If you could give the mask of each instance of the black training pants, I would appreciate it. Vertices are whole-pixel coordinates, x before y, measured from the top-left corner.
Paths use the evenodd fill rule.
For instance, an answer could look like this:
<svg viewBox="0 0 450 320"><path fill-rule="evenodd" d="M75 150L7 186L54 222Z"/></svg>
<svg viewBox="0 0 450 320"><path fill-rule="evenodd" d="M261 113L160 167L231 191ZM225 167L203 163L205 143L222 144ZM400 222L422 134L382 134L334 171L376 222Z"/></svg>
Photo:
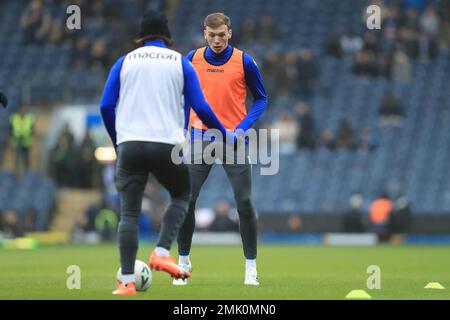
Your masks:
<svg viewBox="0 0 450 320"><path fill-rule="evenodd" d="M256 213L251 198L251 165L248 153L248 147L240 144L240 148L245 148L245 162L241 163L237 161L238 156L236 152L230 156L229 146L224 146L221 154L216 156L222 161L222 165L231 184L239 215L239 228L243 245L244 256L248 259L256 259L257 253L257 222ZM190 158L192 163L188 165L191 179L191 186L192 196L186 218L180 229L178 236L178 248L179 254L184 255L189 254L191 247L193 234L195 227L195 205L201 189L209 174L213 164L202 163L196 164L202 155L197 150L193 150L193 144L191 144ZM217 142L202 142L202 151L212 143L219 143ZM233 163L227 163L232 157Z"/></svg>
<svg viewBox="0 0 450 320"><path fill-rule="evenodd" d="M161 143L132 141L121 143L118 147L117 152L116 175L116 184L120 197L121 214L118 231L119 247L122 270L122 274L133 274L138 245L138 226L143 194L148 178L149 173L153 174L160 184L169 191L171 199L170 204L163 218L159 240L157 246L163 247L169 250L186 215L191 197L190 192L190 180L188 168L185 164L175 165L171 158L173 145Z"/></svg>

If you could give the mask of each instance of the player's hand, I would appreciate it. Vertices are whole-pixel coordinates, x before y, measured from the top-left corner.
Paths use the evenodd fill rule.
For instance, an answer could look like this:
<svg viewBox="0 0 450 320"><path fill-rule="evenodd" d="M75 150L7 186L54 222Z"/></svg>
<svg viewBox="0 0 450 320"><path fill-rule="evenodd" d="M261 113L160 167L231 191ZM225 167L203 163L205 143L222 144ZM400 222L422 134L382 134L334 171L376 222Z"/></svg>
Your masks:
<svg viewBox="0 0 450 320"><path fill-rule="evenodd" d="M8 99L7 98L4 94L0 92L0 104L4 107L6 108L8 103Z"/></svg>
<svg viewBox="0 0 450 320"><path fill-rule="evenodd" d="M236 132L227 132L227 134L226 143L232 145L235 151L236 150L241 146L241 145L245 143L245 136L237 134Z"/></svg>
<svg viewBox="0 0 450 320"><path fill-rule="evenodd" d="M236 148L236 146L238 139L236 133L232 131L227 131L226 134L225 142L228 144L233 145L234 148Z"/></svg>

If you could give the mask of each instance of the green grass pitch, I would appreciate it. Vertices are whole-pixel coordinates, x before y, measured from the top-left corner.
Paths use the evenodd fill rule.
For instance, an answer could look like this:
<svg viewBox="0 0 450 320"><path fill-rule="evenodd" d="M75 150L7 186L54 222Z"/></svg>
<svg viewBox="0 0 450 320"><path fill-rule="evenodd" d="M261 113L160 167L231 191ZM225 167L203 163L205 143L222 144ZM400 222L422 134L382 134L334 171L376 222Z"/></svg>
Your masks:
<svg viewBox="0 0 450 320"><path fill-rule="evenodd" d="M188 286L172 286L170 277L165 273L153 271L153 282L148 291L126 299L259 299L343 299L351 289L364 289L375 299L450 299L450 247L409 246L337 247L291 245L259 245L258 269L261 285L257 287L243 286L244 266L241 246L195 246L190 256L194 267L193 275ZM115 275L119 266L117 245L99 245L97 246L55 246L41 247L35 250L0 250L0 299L125 299L110 294L115 287ZM78 265L81 269L81 290L68 290L65 285L69 275L65 271L69 265ZM367 278L371 275L366 273L368 265L378 265L381 270L381 289L368 290L366 286ZM140 247L138 258L146 262L152 246L144 243ZM423 287L430 282L440 282L446 290L430 290Z"/></svg>

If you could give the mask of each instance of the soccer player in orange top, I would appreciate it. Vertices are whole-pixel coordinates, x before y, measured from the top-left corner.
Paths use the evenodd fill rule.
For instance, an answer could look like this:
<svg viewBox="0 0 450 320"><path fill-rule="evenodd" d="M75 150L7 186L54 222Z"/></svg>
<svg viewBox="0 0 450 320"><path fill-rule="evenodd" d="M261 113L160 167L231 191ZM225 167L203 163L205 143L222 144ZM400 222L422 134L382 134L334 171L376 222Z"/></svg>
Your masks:
<svg viewBox="0 0 450 320"><path fill-rule="evenodd" d="M187 57L192 63L198 75L203 92L212 109L227 130L234 131L240 129L246 132L262 114L267 104L267 97L258 67L253 58L244 52L233 47L228 43L232 36L231 22L229 17L221 13L214 13L207 16L204 21L204 36L209 46L189 52ZM257 245L257 226L256 213L251 198L251 165L248 155L248 145L241 143L238 148L245 148L245 163L239 165L235 153L228 152L224 149L223 167L232 186L239 216L240 224L240 231L246 263L246 268L244 284L249 285L259 285L256 267ZM212 166L200 159L200 164L196 164L202 155L193 150L191 154L191 164L189 164L192 198L190 202L188 213L178 235L179 265L187 271L192 269L189 255L195 224L195 205L201 188L209 174ZM199 137L196 132L200 130L206 131L207 127L203 124L192 109L190 115L190 127L192 125L191 142ZM248 113L245 104L248 87L254 99ZM203 149L213 142L203 134L200 134ZM187 280L174 279L174 285L180 285L187 284ZM232 156L231 164L227 164Z"/></svg>

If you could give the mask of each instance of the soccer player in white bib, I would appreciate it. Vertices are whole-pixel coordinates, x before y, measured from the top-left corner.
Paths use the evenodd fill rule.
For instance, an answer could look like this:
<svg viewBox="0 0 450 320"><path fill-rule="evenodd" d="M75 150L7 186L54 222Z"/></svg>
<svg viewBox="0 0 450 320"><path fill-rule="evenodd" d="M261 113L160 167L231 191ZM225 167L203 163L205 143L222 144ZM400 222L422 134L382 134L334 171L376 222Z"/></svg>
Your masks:
<svg viewBox="0 0 450 320"><path fill-rule="evenodd" d="M235 142L235 133L228 133L211 109L204 97L195 71L190 61L177 52L167 48L173 44L165 15L154 11L149 11L143 15L138 42L143 46L118 59L112 68L104 88L100 109L106 129L117 151L116 176L116 184L120 197L120 219L118 234L122 278L113 294L120 295L136 295L134 272L134 265L138 248L138 223L144 189L150 172L169 191L171 200L163 219L158 243L149 260L149 264L152 269L165 271L175 278L189 278L190 274L177 265L169 251L187 212L191 196L189 171L185 164L175 164L172 158L172 150L185 142L184 128L186 119L183 97L208 126L219 130L226 140Z"/></svg>

